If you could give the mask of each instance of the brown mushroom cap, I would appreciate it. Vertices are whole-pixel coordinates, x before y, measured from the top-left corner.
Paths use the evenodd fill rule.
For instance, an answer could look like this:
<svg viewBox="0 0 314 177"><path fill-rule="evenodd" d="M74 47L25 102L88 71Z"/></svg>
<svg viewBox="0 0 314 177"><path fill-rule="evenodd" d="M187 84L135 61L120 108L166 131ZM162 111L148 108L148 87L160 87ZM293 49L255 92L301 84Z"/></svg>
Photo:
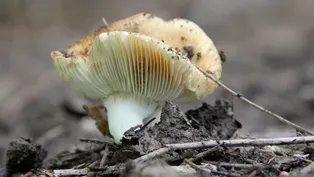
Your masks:
<svg viewBox="0 0 314 177"><path fill-rule="evenodd" d="M158 101L170 100L179 101L193 101L197 99L201 99L210 94L217 86L213 81L205 77L193 64L197 65L201 69L213 73L218 80L221 75L221 63L219 54L211 39L194 23L188 20L180 19L174 19L169 21L165 21L159 18L146 13L140 13L125 19L120 20L111 24L107 27L103 27L94 33L85 37L70 47L65 52L53 51L52 56L55 60L56 67L62 77L76 88L90 97L98 99L104 99L112 92L118 92L114 89L105 90L104 85L108 85L114 80L106 80L102 75L106 72L119 74L125 76L133 72L132 78L138 82L137 88L133 87L133 91L127 91L130 93L145 94L142 96ZM177 79L186 79L181 82L184 86L181 91L172 88L168 85L170 90L164 90L169 96L158 94L152 95L153 88L147 89L145 84L152 82L152 78L154 78L156 86L162 87L158 83L165 82L167 85ZM133 56L133 70L121 71L119 66L128 60L121 60L117 58L124 58L128 51L127 57ZM111 46L111 50L105 49L99 35L103 33L109 36L107 45ZM126 35L129 43L139 47L129 46L123 47L121 41ZM153 75L142 75L151 72L157 72L161 76ZM161 80L168 79L167 81L158 81L159 76ZM121 82L131 82L127 80L121 80ZM122 33L117 31L124 31L130 33ZM175 68L176 64L182 68ZM184 72L183 68L189 68ZM177 96L171 95L176 92ZM139 69L147 65L148 67ZM121 89L121 84L117 90ZM106 57L112 57L110 60ZM174 63L178 63L171 66L169 66ZM109 68L109 60L111 63ZM95 77L92 80L91 76Z"/></svg>
<svg viewBox="0 0 314 177"><path fill-rule="evenodd" d="M120 141L124 135L124 132L137 125L142 124L149 118L156 118L157 122L160 120L162 105L168 100L179 102L189 102L201 99L210 94L217 86L215 82L205 76L199 69L212 73L218 80L221 75L221 61L218 52L210 38L195 24L187 20L177 19L166 21L148 14L141 13L122 20L118 21L106 27L101 28L94 33L80 40L65 51L55 51L50 54L54 60L55 66L60 76L69 83L76 89L87 96L94 99L101 100L108 111L108 121L109 129L116 142Z"/></svg>

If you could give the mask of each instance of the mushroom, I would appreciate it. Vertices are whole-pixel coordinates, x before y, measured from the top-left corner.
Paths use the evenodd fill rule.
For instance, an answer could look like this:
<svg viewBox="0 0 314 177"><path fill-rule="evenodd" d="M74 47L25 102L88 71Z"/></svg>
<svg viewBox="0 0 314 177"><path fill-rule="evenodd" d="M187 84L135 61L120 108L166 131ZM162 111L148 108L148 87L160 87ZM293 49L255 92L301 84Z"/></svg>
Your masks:
<svg viewBox="0 0 314 177"><path fill-rule="evenodd" d="M151 126L160 121L161 111L163 106L166 101L173 101L179 103L201 100L215 90L217 84L203 74L198 68L211 73L218 79L221 77L221 63L219 54L211 39L207 36L205 32L192 22L184 19L174 19L169 21L165 21L157 17L145 13L141 13L113 23L107 27L103 27L94 33L85 37L70 47L65 51L54 51L51 53L56 69L61 77L80 92L91 98L100 100L106 108L110 133L118 144L123 137L125 132L134 126L141 125L153 118L155 119Z"/></svg>

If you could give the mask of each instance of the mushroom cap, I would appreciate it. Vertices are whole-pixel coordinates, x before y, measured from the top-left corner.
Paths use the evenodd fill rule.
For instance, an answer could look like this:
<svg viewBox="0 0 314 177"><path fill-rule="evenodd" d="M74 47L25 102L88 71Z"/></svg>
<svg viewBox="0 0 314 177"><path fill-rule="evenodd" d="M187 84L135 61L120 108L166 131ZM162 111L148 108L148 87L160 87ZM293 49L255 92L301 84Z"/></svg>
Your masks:
<svg viewBox="0 0 314 177"><path fill-rule="evenodd" d="M194 64L198 66L202 70L210 72L218 79L221 77L221 62L219 54L211 39L207 36L205 32L194 23L188 20L180 19L174 19L169 21L165 21L157 17L145 13L141 13L113 23L107 27L103 27L94 33L81 39L73 45L67 48L65 52L59 51L55 51L51 53L53 59L57 70L61 77L79 91L91 98L103 100L112 94L137 95L155 101L162 101L171 100L180 102L193 101L201 99L210 94L217 86L215 82L205 76Z"/></svg>

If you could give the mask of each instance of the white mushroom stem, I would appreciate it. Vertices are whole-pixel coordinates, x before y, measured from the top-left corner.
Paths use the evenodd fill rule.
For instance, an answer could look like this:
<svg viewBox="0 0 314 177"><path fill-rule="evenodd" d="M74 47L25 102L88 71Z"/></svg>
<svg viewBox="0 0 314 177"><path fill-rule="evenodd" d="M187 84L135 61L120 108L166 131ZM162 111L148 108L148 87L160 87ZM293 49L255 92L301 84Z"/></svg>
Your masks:
<svg viewBox="0 0 314 177"><path fill-rule="evenodd" d="M157 120L160 120L160 116L161 112L159 110L159 105L158 103L134 96L128 96L114 95L109 97L104 101L104 105L107 110L109 129L110 133L113 137L116 143L120 143L120 141L123 137L125 132L131 128L144 123L144 119L156 117Z"/></svg>

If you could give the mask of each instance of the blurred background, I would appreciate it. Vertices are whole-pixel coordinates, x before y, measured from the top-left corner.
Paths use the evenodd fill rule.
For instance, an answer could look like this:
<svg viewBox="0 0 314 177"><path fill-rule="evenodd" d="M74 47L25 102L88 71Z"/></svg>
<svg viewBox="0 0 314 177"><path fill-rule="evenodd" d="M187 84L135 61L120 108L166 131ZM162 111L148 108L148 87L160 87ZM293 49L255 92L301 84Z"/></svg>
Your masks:
<svg viewBox="0 0 314 177"><path fill-rule="evenodd" d="M81 108L82 104L91 104L91 102L82 97L64 83L55 71L50 55L51 51L64 48L97 29L102 23L101 18L105 17L108 23L142 12L147 12L166 19L179 17L191 20L198 24L209 36L214 42L219 50L224 51L228 61L224 64L222 81L231 88L259 104L307 128L314 130L314 21L314 1L310 0L299 1L291 0L280 1L266 0L239 0L235 1L219 0L135 0L131 1L123 0L97 0L89 1L79 0L55 1L43 0L0 0L0 7L0 167L4 157L5 149L10 140L21 136L30 137L36 140L49 150L49 156L77 145L79 137L101 137L94 126L94 122L87 119L80 119L85 114ZM242 133L258 137L269 137L295 135L295 131L269 116L234 98L234 105L235 116L243 125ZM213 104L216 98L232 98L229 94L219 88L204 101ZM201 103L196 103L191 105L181 105L185 110L197 108Z"/></svg>

